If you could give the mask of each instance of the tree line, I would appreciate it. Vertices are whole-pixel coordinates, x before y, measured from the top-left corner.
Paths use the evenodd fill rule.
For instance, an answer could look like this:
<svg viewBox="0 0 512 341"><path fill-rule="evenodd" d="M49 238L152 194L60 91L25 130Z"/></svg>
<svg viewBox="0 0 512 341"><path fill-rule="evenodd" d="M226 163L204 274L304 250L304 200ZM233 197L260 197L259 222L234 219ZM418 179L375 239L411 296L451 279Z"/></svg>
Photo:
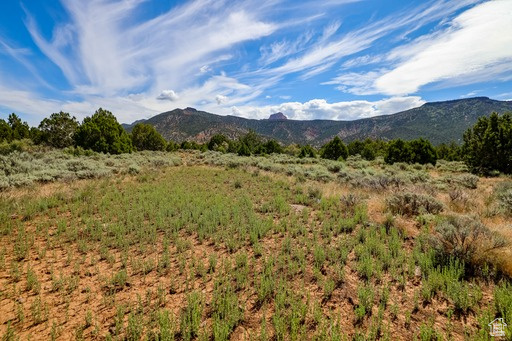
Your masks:
<svg viewBox="0 0 512 341"><path fill-rule="evenodd" d="M346 145L338 135L318 149L310 145L291 145L285 146L273 139L266 139L252 131L236 139L231 139L222 134L216 134L206 143L198 143L194 141L184 141L180 143L165 140L157 130L149 124L139 123L134 126L131 133L127 133L111 112L100 108L91 116L84 119L82 123L68 113L63 112L55 113L42 120L38 127L30 127L15 114L9 115L7 121L0 119L0 142L7 143L17 140L30 139L36 144L47 145L56 148L77 147L97 152L115 154L146 150L163 151L174 151L180 149L212 150L227 153L234 153L243 156L284 153L300 157L318 157L334 160L345 160L348 156L357 155L366 160L373 160L377 157L383 157L386 163L391 164L398 162L435 165L438 159L450 161L465 161L473 172L486 175L497 173L512 174L512 113L499 114L493 113L488 117L480 117L476 124L465 132L462 146L454 143L433 146L428 140L421 138L408 141L397 139L389 141L370 139L352 141Z"/></svg>

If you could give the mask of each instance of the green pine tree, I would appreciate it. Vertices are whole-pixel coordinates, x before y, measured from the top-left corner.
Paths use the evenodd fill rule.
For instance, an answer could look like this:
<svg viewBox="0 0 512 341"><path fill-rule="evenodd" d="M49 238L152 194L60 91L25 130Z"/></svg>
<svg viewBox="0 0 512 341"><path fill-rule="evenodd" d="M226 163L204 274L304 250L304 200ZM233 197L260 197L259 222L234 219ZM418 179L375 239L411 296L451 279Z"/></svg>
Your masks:
<svg viewBox="0 0 512 341"><path fill-rule="evenodd" d="M332 140L322 147L321 156L322 158L327 159L335 160L342 159L346 159L348 156L348 148L337 135Z"/></svg>
<svg viewBox="0 0 512 341"><path fill-rule="evenodd" d="M133 151L133 147L131 139L124 129L118 122L115 116L110 112L101 108L100 108L90 117L86 117L77 130L74 137L76 145L86 149L90 149L97 152L108 153L112 154L129 153Z"/></svg>

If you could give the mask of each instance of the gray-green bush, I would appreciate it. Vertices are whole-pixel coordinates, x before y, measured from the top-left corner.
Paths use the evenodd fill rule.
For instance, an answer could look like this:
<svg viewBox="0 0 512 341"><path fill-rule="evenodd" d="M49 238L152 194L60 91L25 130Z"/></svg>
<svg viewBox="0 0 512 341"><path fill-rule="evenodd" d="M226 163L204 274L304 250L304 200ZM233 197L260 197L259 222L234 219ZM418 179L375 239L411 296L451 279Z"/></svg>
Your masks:
<svg viewBox="0 0 512 341"><path fill-rule="evenodd" d="M506 245L504 238L500 235L489 230L483 223L472 217L467 216L449 215L436 226L436 232L431 239L432 245L436 251L446 259L459 259L469 264L478 264L487 260L491 252Z"/></svg>
<svg viewBox="0 0 512 341"><path fill-rule="evenodd" d="M410 216L413 216L424 213L437 214L441 212L444 208L442 203L436 199L430 196L416 193L404 192L406 193L399 193L395 194L386 200L387 208L394 214L398 214Z"/></svg>

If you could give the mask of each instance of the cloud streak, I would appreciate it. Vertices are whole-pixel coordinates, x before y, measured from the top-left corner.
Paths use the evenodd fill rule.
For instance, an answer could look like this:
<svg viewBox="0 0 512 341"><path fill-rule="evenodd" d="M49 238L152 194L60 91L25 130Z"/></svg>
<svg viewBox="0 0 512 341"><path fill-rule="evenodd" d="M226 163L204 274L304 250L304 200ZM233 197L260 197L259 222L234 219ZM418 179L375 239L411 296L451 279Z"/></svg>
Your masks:
<svg viewBox="0 0 512 341"><path fill-rule="evenodd" d="M148 21L134 22L137 10L145 1L117 1L99 0L83 2L63 0L63 5L70 14L71 22L56 26L51 39L45 39L38 28L34 18L29 15L26 21L27 28L40 50L60 68L75 92L97 95L114 96L128 93L138 88L144 88L154 92L186 85L187 76L195 73L206 65L214 64L219 58L218 53L244 41L256 39L271 34L277 26L259 20L246 8L236 8L225 11L223 1L196 0L174 8Z"/></svg>
<svg viewBox="0 0 512 341"><path fill-rule="evenodd" d="M379 60L387 60L387 66L380 69L358 73L345 73L323 84L336 84L340 90L360 95L376 94L397 95L413 94L418 92L422 87L436 82L440 88L478 83L488 81L504 81L512 79L512 35L496 33L497 28L502 32L512 32L512 2L505 0L497 0L480 4L462 13L448 23L446 28L427 35L421 36L409 43L399 46L383 56L373 57Z"/></svg>
<svg viewBox="0 0 512 341"><path fill-rule="evenodd" d="M340 23L331 24L325 28L323 34L317 42L308 46L307 52L298 57L290 59L282 65L266 71L266 73L283 75L298 72L312 73L312 75L325 71L345 57L350 56L367 49L378 40L395 31L405 29L409 33L422 26L440 19L447 15L476 2L472 0L464 1L431 1L424 5L409 9L369 24L344 34L340 37L335 36L336 31L340 28Z"/></svg>
<svg viewBox="0 0 512 341"><path fill-rule="evenodd" d="M463 84L474 83L490 77L503 77L507 78L512 76L512 35L503 32L512 32L512 1L498 0L484 3L459 15L444 32L431 35L414 42L410 48L413 52L404 51L403 47L391 53L390 57L405 60L392 70L384 74L375 81L375 86L378 91L388 94L404 94L417 92L421 86L434 82L445 81ZM504 34L496 34L497 27Z"/></svg>

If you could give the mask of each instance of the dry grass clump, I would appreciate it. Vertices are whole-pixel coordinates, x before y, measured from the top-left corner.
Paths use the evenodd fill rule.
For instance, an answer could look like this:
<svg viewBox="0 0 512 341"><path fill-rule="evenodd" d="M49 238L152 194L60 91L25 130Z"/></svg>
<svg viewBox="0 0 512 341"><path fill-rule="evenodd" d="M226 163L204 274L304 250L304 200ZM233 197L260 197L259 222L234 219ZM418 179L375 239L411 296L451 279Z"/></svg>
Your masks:
<svg viewBox="0 0 512 341"><path fill-rule="evenodd" d="M506 214L508 215L512 215L512 189L511 189L507 191L501 194L500 194L499 198L501 206Z"/></svg>
<svg viewBox="0 0 512 341"><path fill-rule="evenodd" d="M445 183L457 185L470 189L476 189L478 185L479 179L479 177L475 175L467 173L468 174L452 175L448 175L441 178L440 180Z"/></svg>
<svg viewBox="0 0 512 341"><path fill-rule="evenodd" d="M436 226L436 232L432 237L432 244L437 252L446 259L458 259L468 264L479 264L486 261L489 257L492 251L504 247L506 243L504 238L495 232L490 231L484 224L475 218L463 215L450 215Z"/></svg>
<svg viewBox="0 0 512 341"><path fill-rule="evenodd" d="M488 218L501 216L505 219L509 221L512 216L512 181L507 180L497 182L493 189L491 194L485 197L484 202L485 207L484 216Z"/></svg>
<svg viewBox="0 0 512 341"><path fill-rule="evenodd" d="M439 171L445 172L462 173L470 171L464 161L452 161L438 160L436 164L436 169Z"/></svg>
<svg viewBox="0 0 512 341"><path fill-rule="evenodd" d="M503 213L509 216L512 216L512 182L506 182L502 183L497 187L495 191L499 204L499 206Z"/></svg>
<svg viewBox="0 0 512 341"><path fill-rule="evenodd" d="M477 209L477 205L473 196L466 190L462 188L458 187L447 189L448 193L449 202L448 203L451 209L455 212L461 213L466 212L470 212Z"/></svg>
<svg viewBox="0 0 512 341"><path fill-rule="evenodd" d="M400 188L405 186L408 180L399 175L389 175L385 174L367 175L361 175L353 174L352 176L348 177L348 181L351 186L355 188L359 188L373 190L377 191L384 190L391 188Z"/></svg>
<svg viewBox="0 0 512 341"><path fill-rule="evenodd" d="M448 194L451 202L455 204L466 205L469 200L469 196L466 192L459 188L454 188L449 191Z"/></svg>
<svg viewBox="0 0 512 341"><path fill-rule="evenodd" d="M443 211L444 207L442 203L433 197L428 195L407 192L405 193L401 193L395 194L386 200L386 207L394 214L398 214L408 216L414 216L425 213L437 214Z"/></svg>

